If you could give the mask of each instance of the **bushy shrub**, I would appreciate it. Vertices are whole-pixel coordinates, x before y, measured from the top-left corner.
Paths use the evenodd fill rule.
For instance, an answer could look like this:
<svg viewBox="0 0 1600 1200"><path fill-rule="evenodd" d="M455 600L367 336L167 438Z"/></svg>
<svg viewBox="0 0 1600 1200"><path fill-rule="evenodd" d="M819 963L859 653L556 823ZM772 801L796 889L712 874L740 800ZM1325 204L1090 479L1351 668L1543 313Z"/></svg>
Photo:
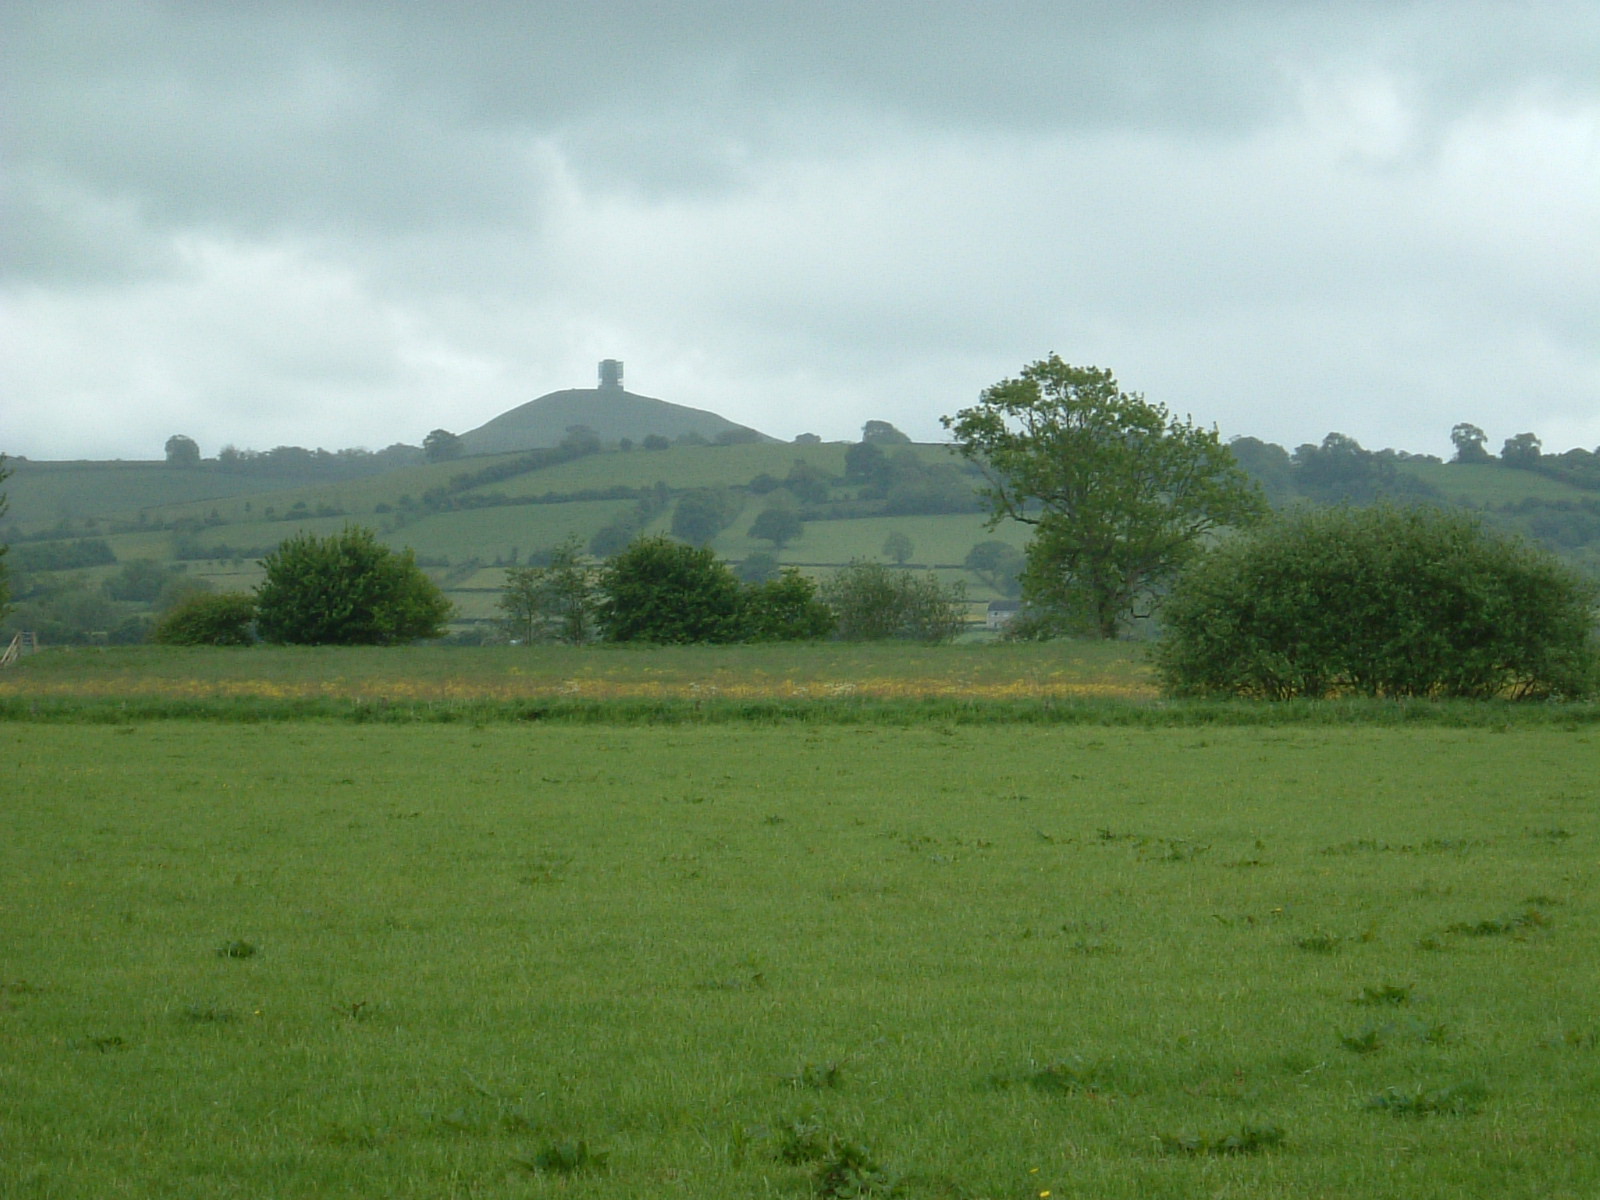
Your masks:
<svg viewBox="0 0 1600 1200"><path fill-rule="evenodd" d="M1181 577L1164 607L1164 634L1155 655L1166 689L1178 695L1231 695L1277 699L1351 694L1396 697L1567 697L1585 694L1596 685L1594 589L1550 556L1522 542L1491 534L1468 512L1382 506L1303 511L1223 543Z"/></svg>
<svg viewBox="0 0 1600 1200"><path fill-rule="evenodd" d="M618 642L688 643L737 641L740 585L730 570L709 548L687 545L664 535L637 538L607 564L601 575L600 627L606 640Z"/></svg>
<svg viewBox="0 0 1600 1200"><path fill-rule="evenodd" d="M508 637L519 642L556 641L576 645L592 641L595 635L597 595L593 570L583 561L581 544L574 534L548 552L546 565L507 569L505 589L496 604L503 615L499 623Z"/></svg>
<svg viewBox="0 0 1600 1200"><path fill-rule="evenodd" d="M960 605L965 595L960 583L946 585L930 574L915 573L872 561L856 560L834 573L822 588L822 596L837 618L837 636L846 641L904 639L931 642L949 641L960 631L964 620Z"/></svg>
<svg viewBox="0 0 1600 1200"><path fill-rule="evenodd" d="M410 549L398 553L377 542L372 530L349 526L340 533L324 538L302 533L286 540L264 560L267 576L256 596L259 632L266 641L301 644L388 645L441 636L452 608L438 587L420 570Z"/></svg>
<svg viewBox="0 0 1600 1200"><path fill-rule="evenodd" d="M833 612L819 597L815 584L793 568L784 570L778 578L746 584L741 591L739 610L739 640L750 642L800 641L825 638L833 632L836 622Z"/></svg>
<svg viewBox="0 0 1600 1200"><path fill-rule="evenodd" d="M602 635L609 641L683 644L813 640L827 636L835 625L832 611L818 598L816 586L796 570L786 570L776 577L743 584L712 551L659 535L637 539L607 564L600 575L598 612Z"/></svg>
<svg viewBox="0 0 1600 1200"><path fill-rule="evenodd" d="M254 642L255 599L251 594L240 592L194 592L176 604L155 624L149 640L160 644L194 646L205 645L228 646L249 645Z"/></svg>

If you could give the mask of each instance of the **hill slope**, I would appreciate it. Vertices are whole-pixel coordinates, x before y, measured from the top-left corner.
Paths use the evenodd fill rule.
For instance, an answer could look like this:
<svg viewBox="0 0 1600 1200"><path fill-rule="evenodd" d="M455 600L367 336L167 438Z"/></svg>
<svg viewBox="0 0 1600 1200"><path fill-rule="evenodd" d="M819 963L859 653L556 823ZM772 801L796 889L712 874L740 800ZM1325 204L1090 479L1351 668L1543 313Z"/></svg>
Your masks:
<svg viewBox="0 0 1600 1200"><path fill-rule="evenodd" d="M595 431L604 442L613 443L627 437L638 443L651 434L675 440L689 433L713 442L720 434L737 433L767 441L776 440L712 413L608 387L555 391L512 409L461 435L466 452L473 455L515 452L558 445L571 426L584 425Z"/></svg>

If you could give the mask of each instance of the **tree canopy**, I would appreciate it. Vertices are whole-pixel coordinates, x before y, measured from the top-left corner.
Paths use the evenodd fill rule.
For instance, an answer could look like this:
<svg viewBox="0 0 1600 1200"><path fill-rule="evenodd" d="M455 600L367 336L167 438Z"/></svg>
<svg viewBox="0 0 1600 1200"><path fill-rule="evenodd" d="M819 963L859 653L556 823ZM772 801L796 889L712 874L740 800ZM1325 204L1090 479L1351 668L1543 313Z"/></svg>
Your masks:
<svg viewBox="0 0 1600 1200"><path fill-rule="evenodd" d="M1004 596L1014 597L1020 594L1020 576L1026 565L1024 554L1008 543L998 540L987 540L974 545L965 558L963 565Z"/></svg>
<svg viewBox="0 0 1600 1200"><path fill-rule="evenodd" d="M1163 637L1157 649L1157 664L1169 690L1182 695L1232 695L1278 699L1349 694L1398 697L1574 696L1595 685L1594 588L1547 554L1520 541L1488 533L1474 515L1458 510L1378 506L1298 511L1222 543L1179 579L1163 612Z"/></svg>
<svg viewBox="0 0 1600 1200"><path fill-rule="evenodd" d="M742 500L726 487L693 488L679 499L671 520L672 536L697 545L705 545L731 524L738 514L742 505Z"/></svg>
<svg viewBox="0 0 1600 1200"><path fill-rule="evenodd" d="M202 459L199 446L193 439L181 434L175 434L167 439L164 447L166 463L171 466L183 468L198 467Z"/></svg>
<svg viewBox="0 0 1600 1200"><path fill-rule="evenodd" d="M1536 469L1542 456L1542 445L1540 439L1529 431L1504 440L1500 458L1501 463L1506 466L1524 469Z"/></svg>
<svg viewBox="0 0 1600 1200"><path fill-rule="evenodd" d="M1458 423L1452 428L1450 436L1455 450L1454 462L1468 464L1489 463L1492 459L1485 447L1487 436L1481 428L1469 423Z"/></svg>
<svg viewBox="0 0 1600 1200"><path fill-rule="evenodd" d="M445 429L439 428L432 431L423 439L422 448L427 461L431 463L449 461L460 458L465 450L465 443L459 435Z"/></svg>
<svg viewBox="0 0 1600 1200"><path fill-rule="evenodd" d="M889 532L881 549L884 556L893 560L897 565L902 566L911 559L915 551L915 545L909 535L899 530Z"/></svg>
<svg viewBox="0 0 1600 1200"><path fill-rule="evenodd" d="M819 598L816 585L793 568L783 569L777 577L745 584L740 593L738 629L740 642L768 642L814 640L829 637L836 625L836 619L830 608Z"/></svg>
<svg viewBox="0 0 1600 1200"><path fill-rule="evenodd" d="M837 635L844 641L867 641L898 639L941 643L955 637L962 628L964 591L959 584L945 585L930 573L917 573L870 560L856 560L835 572L823 585L822 596L837 618Z"/></svg>
<svg viewBox="0 0 1600 1200"><path fill-rule="evenodd" d="M804 528L802 520L793 509L785 506L776 505L763 510L755 519L748 531L750 537L771 541L776 549L781 550L790 542L801 537Z"/></svg>
<svg viewBox="0 0 1600 1200"><path fill-rule="evenodd" d="M324 538L302 533L286 540L263 561L267 576L256 592L258 631L265 641L298 644L388 645L441 636L452 608L438 587L416 565L412 551L396 552L378 542L372 530L351 525L340 533Z"/></svg>
<svg viewBox="0 0 1600 1200"><path fill-rule="evenodd" d="M581 542L574 534L552 549L548 565L507 569L506 586L498 600L502 626L514 640L529 642L553 640L577 645L591 641L596 635L598 595L591 567L583 563Z"/></svg>
<svg viewBox="0 0 1600 1200"><path fill-rule="evenodd" d="M893 444L909 444L912 439L889 422L875 419L864 422L862 430L862 443Z"/></svg>
<svg viewBox="0 0 1600 1200"><path fill-rule="evenodd" d="M606 640L620 642L689 643L738 641L739 583L728 567L709 549L658 535L638 538L605 565L601 578L600 626Z"/></svg>
<svg viewBox="0 0 1600 1200"><path fill-rule="evenodd" d="M1265 500L1215 432L1171 416L1165 407L1121 390L1110 370L1071 366L1054 355L983 391L978 404L943 419L963 455L980 466L989 482L990 528L1006 517L1035 527L1023 580L1023 597L1038 613L1047 614L1065 631L1084 631L1108 638L1118 636L1133 617L1147 613L1206 536L1223 527L1250 524L1266 514Z"/></svg>
<svg viewBox="0 0 1600 1200"><path fill-rule="evenodd" d="M607 641L683 644L811 640L829 636L835 625L834 613L818 598L816 585L795 570L784 570L772 577L742 583L710 549L688 545L663 535L638 538L607 564L600 577L600 626Z"/></svg>

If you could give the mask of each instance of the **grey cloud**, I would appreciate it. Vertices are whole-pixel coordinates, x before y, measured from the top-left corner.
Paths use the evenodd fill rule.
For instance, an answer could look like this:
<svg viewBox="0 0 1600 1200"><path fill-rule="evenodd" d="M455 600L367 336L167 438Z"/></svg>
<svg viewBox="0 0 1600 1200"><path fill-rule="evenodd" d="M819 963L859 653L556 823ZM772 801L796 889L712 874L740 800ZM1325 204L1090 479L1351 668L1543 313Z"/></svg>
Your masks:
<svg viewBox="0 0 1600 1200"><path fill-rule="evenodd" d="M1594 432L1599 340L1600 170L1600 6L1578 1L1519 7L1485 0L1156 3L776 3L578 4L68 0L0 10L0 141L6 163L0 317L7 340L37 347L0 365L0 390L95 429L94 406L132 395L164 424L234 440L381 443L441 424L465 428L541 391L588 380L596 357L623 356L640 388L783 433L851 434L867 412L932 438L937 417L1044 352L1115 366L1127 384L1233 431L1306 441L1331 428L1402 443L1461 418L1488 425L1508 379L1522 378L1525 425ZM6 412L6 427L43 437L47 421Z"/></svg>
<svg viewBox="0 0 1600 1200"><path fill-rule="evenodd" d="M717 3L592 5L323 3L258 6L63 3L12 16L8 143L21 158L61 158L106 187L145 184L176 221L216 214L307 220L321 209L352 219L422 221L518 210L521 181L504 167L506 138L567 137L579 171L604 183L638 165L648 184L704 187L704 167L738 181L729 163L784 152L797 124L859 110L888 116L909 126L1040 131L1095 128L1174 129L1210 136L1260 125L1293 100L1295 70L1309 63L1373 62L1415 77L1438 104L1453 109L1530 77L1593 93L1592 62L1584 56L1600 21L1589 6L1189 3L1147 5L1020 3L975 6L947 1L918 4ZM665 170L672 152L689 166Z"/></svg>
<svg viewBox="0 0 1600 1200"><path fill-rule="evenodd" d="M177 264L169 243L146 228L136 204L88 191L45 170L13 170L0 179L0 213L4 213L5 231L0 240L0 279L54 286L79 286L112 284L172 271Z"/></svg>

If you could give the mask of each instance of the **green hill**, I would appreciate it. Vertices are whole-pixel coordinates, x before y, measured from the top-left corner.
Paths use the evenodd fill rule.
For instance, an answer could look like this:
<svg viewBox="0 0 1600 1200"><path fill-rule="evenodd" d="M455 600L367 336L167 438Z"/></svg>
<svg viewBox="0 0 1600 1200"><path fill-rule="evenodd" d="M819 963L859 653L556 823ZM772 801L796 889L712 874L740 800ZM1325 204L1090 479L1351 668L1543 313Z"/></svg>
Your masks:
<svg viewBox="0 0 1600 1200"><path fill-rule="evenodd" d="M626 439L641 444L646 437L660 437L672 442L687 437L712 442L734 438L773 441L765 435L710 412L627 392L618 386L589 389L571 389L550 393L512 409L459 436L468 454L487 454L521 451L559 445L573 426L585 426L598 434L603 443L614 444Z"/></svg>
<svg viewBox="0 0 1600 1200"><path fill-rule="evenodd" d="M130 571L165 572L156 581L197 580L220 588L250 588L261 579L259 559L296 532L327 534L351 523L372 527L391 546L414 549L470 622L490 620L506 565L526 563L570 535L588 544L606 531L666 532L690 492L712 488L726 520L708 544L735 563L761 553L816 575L856 558L883 558L884 541L894 532L912 540L909 565L963 580L977 602L998 597L991 584L959 566L976 543L994 540L1025 546L1029 530L1009 521L990 531L972 493L981 482L943 445L884 445L879 478L848 477L846 444L728 441L644 449L642 435L632 450L527 449L389 469L344 479L297 471L232 471L212 460L187 468L144 462L18 463L6 487L12 504L0 536L12 543L18 606L3 630L44 629L46 642L97 634L132 637L151 610L151 597L126 599ZM1405 460L1395 469L1424 486L1410 498L1476 507L1494 524L1534 537L1586 570L1600 574L1600 495L1539 474L1495 464L1467 466ZM533 408L565 437L567 424L587 423L605 438L632 437L647 426L605 424L598 412L695 413L611 388L600 409L567 407L608 389L557 393L495 420L504 421ZM748 534L757 515L774 503L794 506L805 522L801 535L779 549ZM1282 503L1296 503L1295 475L1284 473ZM683 426L655 425L659 438L681 439ZM696 438L717 437L718 425L699 425Z"/></svg>
<svg viewBox="0 0 1600 1200"><path fill-rule="evenodd" d="M85 522L112 521L148 509L187 503L204 506L249 494L298 486L310 482L307 476L291 473L267 476L230 474L205 468L185 469L147 461L77 461L41 462L8 459L7 466L14 473L4 486L10 500L5 525L25 535L56 528L63 522L81 529Z"/></svg>
<svg viewBox="0 0 1600 1200"><path fill-rule="evenodd" d="M906 532L914 541L913 561L951 568L979 541L989 539L978 513L862 515L885 501L862 500L860 486L843 481L846 445L766 441L599 452L563 459L546 451L474 456L340 481L227 474L210 461L186 470L159 464L24 464L8 485L18 522L6 524L16 548L32 562L98 545L104 551L93 565L23 572L18 609L5 626L54 629L46 641L66 640L66 622L109 637L123 623L144 618L150 603L108 603L101 592L139 560L151 560L173 576L227 589L250 588L261 579L258 559L296 532L328 534L352 522L372 527L395 548L412 548L470 621L491 619L505 564L524 562L570 535L585 541L635 510L642 496L662 497L637 530L668 531L677 502L691 489L724 489L734 498L733 517L711 545L734 561L774 548L747 535L750 524L767 503L785 502L779 484L800 468L827 480L823 495L843 519L807 520L803 536L776 556L816 573L855 557L878 557L889 532ZM949 450L935 446L896 447L903 471L953 467ZM968 584L977 600L991 595L975 577ZM73 609L52 627L44 617Z"/></svg>

